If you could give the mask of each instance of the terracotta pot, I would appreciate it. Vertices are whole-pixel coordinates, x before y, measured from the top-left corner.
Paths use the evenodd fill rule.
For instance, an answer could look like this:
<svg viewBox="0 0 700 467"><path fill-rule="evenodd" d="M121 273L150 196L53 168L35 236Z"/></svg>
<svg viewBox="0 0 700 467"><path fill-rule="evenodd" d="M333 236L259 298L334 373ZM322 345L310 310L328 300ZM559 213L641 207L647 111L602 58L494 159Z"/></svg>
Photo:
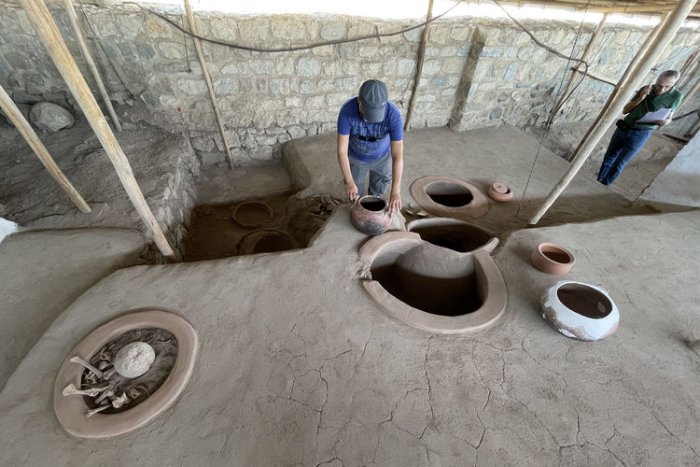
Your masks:
<svg viewBox="0 0 700 467"><path fill-rule="evenodd" d="M487 193L490 198L495 201L500 202L506 202L510 201L513 197L513 193L507 185L501 182L496 182L489 186Z"/></svg>
<svg viewBox="0 0 700 467"><path fill-rule="evenodd" d="M576 281L561 281L547 290L541 300L542 316L552 327L565 336L573 339L585 341L596 341L614 334L618 328L619 322L619 312L617 307L605 290L598 286Z"/></svg>
<svg viewBox="0 0 700 467"><path fill-rule="evenodd" d="M575 259L572 253L557 244L551 243L540 243L533 251L531 255L531 262L539 270L548 274L561 275L568 273L572 268L575 263Z"/></svg>
<svg viewBox="0 0 700 467"><path fill-rule="evenodd" d="M350 210L350 214L352 225L359 231L367 235L378 235L384 233L391 223L391 217L387 211L387 202L378 197L369 195L359 198L353 204Z"/></svg>
<svg viewBox="0 0 700 467"><path fill-rule="evenodd" d="M274 217L274 211L268 204L262 201L246 201L237 205L232 212L232 217L235 222L244 227L256 227L265 225L272 221Z"/></svg>

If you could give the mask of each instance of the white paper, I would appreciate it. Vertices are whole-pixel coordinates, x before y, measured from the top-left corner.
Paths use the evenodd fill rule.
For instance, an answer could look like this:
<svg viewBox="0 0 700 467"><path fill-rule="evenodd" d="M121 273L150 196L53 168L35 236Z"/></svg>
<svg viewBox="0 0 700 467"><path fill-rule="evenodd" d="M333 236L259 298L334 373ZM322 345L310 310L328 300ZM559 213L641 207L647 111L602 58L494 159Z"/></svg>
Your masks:
<svg viewBox="0 0 700 467"><path fill-rule="evenodd" d="M662 108L653 112L649 112L640 119L635 122L638 123L651 123L659 120L663 120L667 119L667 118L670 113L671 109L667 108Z"/></svg>

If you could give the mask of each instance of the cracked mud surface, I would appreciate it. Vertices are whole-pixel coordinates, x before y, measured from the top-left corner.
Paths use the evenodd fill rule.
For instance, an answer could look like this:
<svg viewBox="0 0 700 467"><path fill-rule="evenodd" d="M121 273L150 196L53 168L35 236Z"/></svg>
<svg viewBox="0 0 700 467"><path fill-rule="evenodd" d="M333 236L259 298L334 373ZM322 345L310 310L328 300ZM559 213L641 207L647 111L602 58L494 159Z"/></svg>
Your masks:
<svg viewBox="0 0 700 467"><path fill-rule="evenodd" d="M62 314L19 366L0 396L0 465L307 465L311 466L396 465L697 465L700 461L700 360L682 341L699 337L700 313L694 294L700 253L700 224L696 213L626 217L595 223L519 231L511 235L496 256L509 290L507 314L488 331L464 336L429 335L392 320L366 295L358 277L360 266L357 250L365 238L351 227L347 207L339 207L309 249L273 255L248 256L208 262L136 267L119 271L95 285ZM140 307L159 307L181 313L196 327L202 341L201 352L191 381L174 407L146 428L113 441L79 441L68 437L56 423L49 400L57 365L80 338L109 318ZM569 246L579 260L567 278L604 284L620 309L621 323L617 334L595 344L563 338L539 317L538 300L547 287L558 280L529 266L530 250L545 239Z"/></svg>

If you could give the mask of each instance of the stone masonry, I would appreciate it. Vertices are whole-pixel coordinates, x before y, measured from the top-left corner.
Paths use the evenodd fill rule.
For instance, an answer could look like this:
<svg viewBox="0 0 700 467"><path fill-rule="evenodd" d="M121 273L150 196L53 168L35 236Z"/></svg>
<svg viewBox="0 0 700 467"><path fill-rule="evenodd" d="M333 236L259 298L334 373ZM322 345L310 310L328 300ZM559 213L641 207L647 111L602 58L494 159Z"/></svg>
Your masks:
<svg viewBox="0 0 700 467"><path fill-rule="evenodd" d="M391 97L405 115L412 90L421 28L399 34L291 52L252 52L209 43L203 45L231 149L237 164L254 163L279 158L279 145L291 139L334 131L338 108L355 93L363 80L376 77L387 82ZM431 26L411 124L412 128L446 126L459 130L507 124L524 127L543 123L553 105L570 64L536 45L526 34L509 21L464 17L435 21ZM224 161L223 144L218 134L207 89L191 38L148 11L133 5L107 8L85 5L78 12L104 78L127 128L145 123L188 135L204 165ZM394 32L419 22L385 21L359 17L283 15L241 16L206 13L197 15L199 33L208 38L261 48L282 48ZM16 0L0 0L0 82L20 104L45 100L65 105L75 104ZM591 72L614 80L620 77L650 29L610 23L594 43ZM566 55L580 55L596 25L565 22L525 21L525 25L544 43ZM556 118L559 123L594 119L613 86L586 78ZM694 48L700 44L700 33L688 27L680 32L656 68L680 68ZM48 4L75 57L92 85L66 16L59 3ZM187 24L178 6L159 9L177 24Z"/></svg>

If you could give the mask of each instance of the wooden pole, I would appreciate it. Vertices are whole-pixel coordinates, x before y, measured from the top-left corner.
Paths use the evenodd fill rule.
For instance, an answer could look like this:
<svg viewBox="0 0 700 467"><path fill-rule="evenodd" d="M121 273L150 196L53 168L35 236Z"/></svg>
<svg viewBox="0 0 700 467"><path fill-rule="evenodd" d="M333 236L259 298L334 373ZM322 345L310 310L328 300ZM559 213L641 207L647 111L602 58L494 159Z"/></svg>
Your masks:
<svg viewBox="0 0 700 467"><path fill-rule="evenodd" d="M106 108L117 131L123 131L100 74L85 41L78 19L76 12L70 0L64 0L65 8L71 24L74 30L82 53L94 78L101 96Z"/></svg>
<svg viewBox="0 0 700 467"><path fill-rule="evenodd" d="M0 85L0 108L7 116L35 153L46 169L81 212L86 213L91 212L91 208L81 196L57 165L29 123L22 114L5 90Z"/></svg>
<svg viewBox="0 0 700 467"><path fill-rule="evenodd" d="M580 63L573 68L564 91L561 95L553 110L547 123L548 129L551 125L555 116L561 108L571 89L576 76L576 72L579 71ZM603 29L608 16L608 14L604 14L598 25L592 34L590 39L585 48L585 49L580 59L581 60L586 62L592 50L592 46Z"/></svg>
<svg viewBox="0 0 700 467"><path fill-rule="evenodd" d="M542 205L530 219L529 224L536 224L562 193L583 165L608 128L622 111L623 107L628 102L660 55L670 42L695 4L697 0L680 0L675 8L662 22L654 39L642 58L637 63L633 70L625 74L609 100L574 152L572 164L562 178L547 196Z"/></svg>
<svg viewBox="0 0 700 467"><path fill-rule="evenodd" d="M167 257L174 257L173 251L169 245L160 226L153 215L135 179L129 162L109 126L96 101L68 49L60 33L43 0L19 0L27 15L61 75L84 113L90 125L97 136L114 166L118 176L135 208L143 221L152 233L156 244L163 255Z"/></svg>
<svg viewBox="0 0 700 467"><path fill-rule="evenodd" d="M413 87L407 110L406 119L404 126L404 130L408 129L413 110L423 66L428 33L429 24L426 24L423 28L418 52L417 63L415 71ZM432 20L433 0L429 0L428 10L426 17L426 21Z"/></svg>
<svg viewBox="0 0 700 467"><path fill-rule="evenodd" d="M221 117L215 95L213 86L203 52L200 40L196 37L193 37L195 48L199 59L207 85L210 98L215 115L216 120L225 150L230 168L233 169L233 159L225 133ZM196 35L197 31L189 0L184 0L187 17L191 32Z"/></svg>

